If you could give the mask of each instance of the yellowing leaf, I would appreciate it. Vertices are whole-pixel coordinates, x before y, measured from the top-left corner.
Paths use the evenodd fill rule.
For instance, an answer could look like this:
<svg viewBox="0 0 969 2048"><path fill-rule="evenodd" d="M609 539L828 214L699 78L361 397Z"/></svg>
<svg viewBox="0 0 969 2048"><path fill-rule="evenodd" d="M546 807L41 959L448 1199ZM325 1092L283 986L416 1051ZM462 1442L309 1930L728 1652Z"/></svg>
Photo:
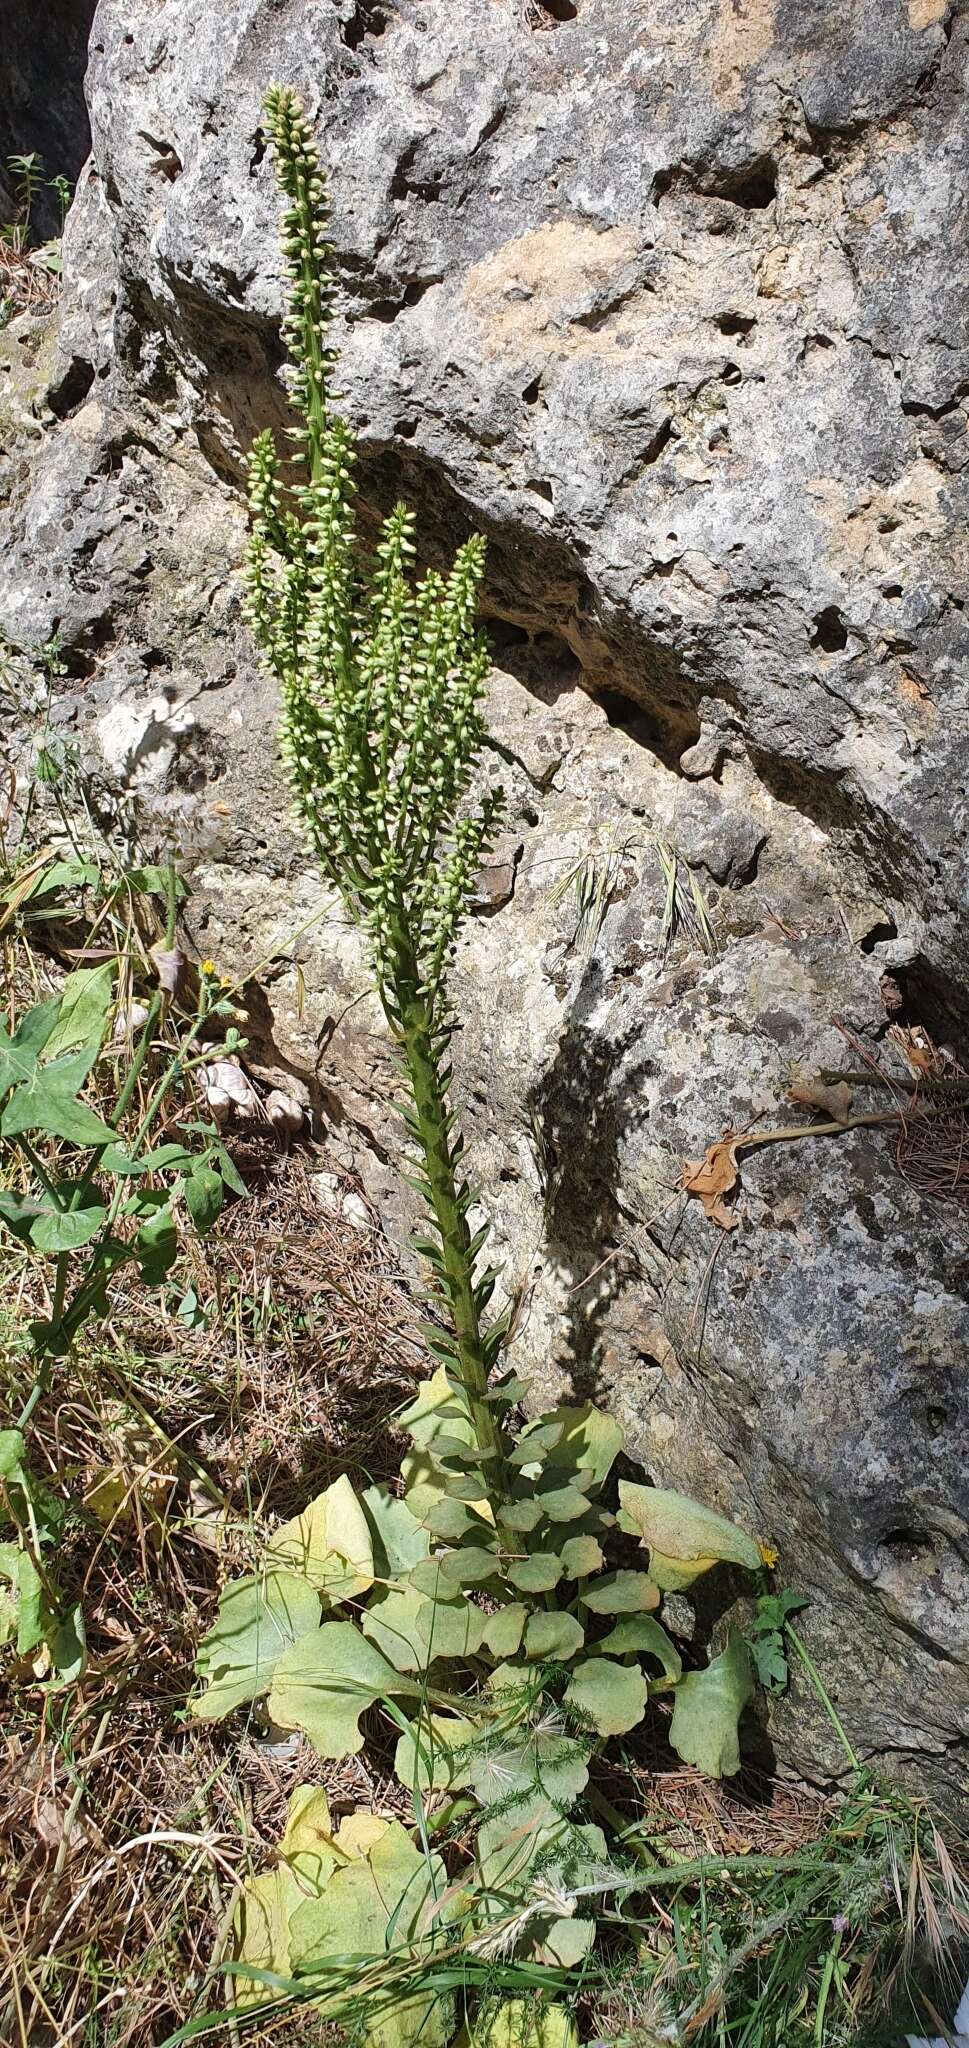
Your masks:
<svg viewBox="0 0 969 2048"><path fill-rule="evenodd" d="M762 1568L760 1548L748 1534L726 1518L679 1493L620 1480L620 1525L629 1533L635 1534L650 1551L650 1572L664 1591L681 1590L719 1561L732 1562L754 1572Z"/></svg>
<svg viewBox="0 0 969 2048"><path fill-rule="evenodd" d="M335 1871L320 1896L303 1900L289 1918L289 1952L291 1968L304 1974L331 1957L355 1957L371 1962L392 1947L396 1953L417 1947L430 1919L434 1903L447 1886L446 1872L440 1858L420 1852L397 1821L381 1824L381 1831L364 1853ZM444 2048L454 2030L453 2002L434 1993L417 1992L399 2000L384 1999L366 2018L367 2048Z"/></svg>
<svg viewBox="0 0 969 2048"><path fill-rule="evenodd" d="M398 1672L352 1622L328 1623L297 1641L278 1659L269 1698L268 1713L281 1727L302 1729L320 1756L338 1759L358 1752L364 1742L358 1718L377 1698L414 1696L421 1688Z"/></svg>
<svg viewBox="0 0 969 2048"><path fill-rule="evenodd" d="M682 1759L714 1777L732 1776L740 1767L738 1728L740 1714L755 1691L749 1655L741 1635L732 1631L726 1650L703 1670L689 1673L681 1679L674 1696L674 1711L669 1733L670 1744Z"/></svg>
<svg viewBox="0 0 969 2048"><path fill-rule="evenodd" d="M579 2036L573 2019L564 2007L556 2003L541 2004L534 2000L512 2000L487 2005L478 2012L472 2028L460 2034L454 2048L578 2048Z"/></svg>
<svg viewBox="0 0 969 2048"><path fill-rule="evenodd" d="M530 1436L535 1435L537 1444L542 1442L541 1431L548 1429L555 1439L545 1450L543 1471L546 1478L556 1472L573 1473L583 1470L592 1473L594 1487L601 1486L622 1446L623 1438L621 1429L609 1415L590 1404L561 1406L542 1416L522 1434L520 1444L523 1452L527 1450Z"/></svg>
<svg viewBox="0 0 969 2048"><path fill-rule="evenodd" d="M299 1573L332 1604L359 1597L374 1583L374 1558L368 1519L349 1479L345 1474L314 1499L302 1513L278 1529L269 1540L266 1551L273 1564Z"/></svg>
<svg viewBox="0 0 969 2048"><path fill-rule="evenodd" d="M207 1682L205 1691L188 1702L192 1714L201 1719L219 1720L237 1707L266 1693L280 1657L298 1638L319 1633L319 1597L305 1579L283 1570L246 1578L229 1585L220 1598L217 1620L203 1639L196 1656L196 1672Z"/></svg>
<svg viewBox="0 0 969 2048"><path fill-rule="evenodd" d="M287 1823L279 1848L279 1866L246 1882L236 1908L233 1930L232 1955L237 1962L284 1975L291 1974L289 1923L292 1915L307 1898L320 1895L339 1863L330 1834L330 1818L325 1794L319 1787L299 1786L291 1794ZM235 1981L235 1996L240 2007L250 2007L276 1995L271 1988L241 1974Z"/></svg>

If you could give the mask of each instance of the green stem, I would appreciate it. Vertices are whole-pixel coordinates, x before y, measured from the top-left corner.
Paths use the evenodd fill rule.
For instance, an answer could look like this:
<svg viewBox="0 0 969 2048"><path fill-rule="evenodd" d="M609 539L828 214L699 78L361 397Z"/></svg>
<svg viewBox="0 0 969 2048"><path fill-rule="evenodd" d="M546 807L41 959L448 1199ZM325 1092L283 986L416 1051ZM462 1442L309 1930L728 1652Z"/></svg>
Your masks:
<svg viewBox="0 0 969 2048"><path fill-rule="evenodd" d="M854 1771L861 1771L861 1763L853 1749L839 1716L811 1657L796 1631L789 1622L785 1625L787 1635L801 1661L844 1750L846 1756Z"/></svg>
<svg viewBox="0 0 969 2048"><path fill-rule="evenodd" d="M471 1235L454 1170L446 1088L434 1053L432 1020L427 999L419 990L415 970L401 976L411 987L401 1002L400 1012L403 1046L417 1117L418 1134L434 1219L441 1244L447 1302L452 1315L461 1386L467 1397L478 1449L489 1456L488 1490L502 1492L503 1446L492 1403L487 1400L488 1373L477 1302L474 1293Z"/></svg>

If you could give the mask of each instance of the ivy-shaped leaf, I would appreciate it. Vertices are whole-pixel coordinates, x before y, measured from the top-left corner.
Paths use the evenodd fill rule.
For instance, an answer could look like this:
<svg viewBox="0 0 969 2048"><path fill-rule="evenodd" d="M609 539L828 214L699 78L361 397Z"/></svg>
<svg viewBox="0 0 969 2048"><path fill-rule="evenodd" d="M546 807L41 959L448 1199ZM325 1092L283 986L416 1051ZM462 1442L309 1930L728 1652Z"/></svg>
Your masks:
<svg viewBox="0 0 969 2048"><path fill-rule="evenodd" d="M205 1681L206 1691L189 1701L190 1711L199 1719L219 1720L239 1706L266 1693L282 1653L307 1632L318 1633L320 1609L318 1596L305 1578L280 1570L242 1579L229 1585L221 1595L217 1619L200 1644L196 1660L196 1672Z"/></svg>
<svg viewBox="0 0 969 2048"><path fill-rule="evenodd" d="M58 1017L45 1046L45 1056L48 1060L83 1047L90 1052L100 1049L113 997L116 963L111 961L92 968L78 968L68 975L61 991Z"/></svg>
<svg viewBox="0 0 969 2048"><path fill-rule="evenodd" d="M301 1729L321 1757L339 1759L358 1752L364 1740L359 1724L360 1714L380 1697L405 1697L418 1695L421 1687L398 1671L351 1622L328 1623L295 1641L277 1660L268 1703L269 1714L281 1727Z"/></svg>
<svg viewBox="0 0 969 2048"><path fill-rule="evenodd" d="M273 1565L300 1573L329 1602L335 1604L358 1597L370 1589L374 1580L374 1559L368 1518L348 1476L344 1474L320 1494L301 1513L272 1534L266 1550Z"/></svg>
<svg viewBox="0 0 969 2048"><path fill-rule="evenodd" d="M738 1726L741 1712L755 1692L749 1655L741 1634L732 1630L726 1650L701 1671L687 1673L676 1688L669 1741L680 1758L712 1777L732 1776L740 1769Z"/></svg>
<svg viewBox="0 0 969 2048"><path fill-rule="evenodd" d="M14 1088L0 1117L0 1133L7 1138L23 1133L42 1132L82 1146L110 1144L116 1134L87 1104L75 1099L89 1072L95 1053L89 1048L75 1053L64 1054L46 1064L35 1064L29 1077Z"/></svg>
<svg viewBox="0 0 969 2048"><path fill-rule="evenodd" d="M646 1680L638 1667L623 1666L607 1658L591 1657L576 1668L565 1695L565 1703L590 1722L601 1737L626 1733L643 1719L648 1695Z"/></svg>

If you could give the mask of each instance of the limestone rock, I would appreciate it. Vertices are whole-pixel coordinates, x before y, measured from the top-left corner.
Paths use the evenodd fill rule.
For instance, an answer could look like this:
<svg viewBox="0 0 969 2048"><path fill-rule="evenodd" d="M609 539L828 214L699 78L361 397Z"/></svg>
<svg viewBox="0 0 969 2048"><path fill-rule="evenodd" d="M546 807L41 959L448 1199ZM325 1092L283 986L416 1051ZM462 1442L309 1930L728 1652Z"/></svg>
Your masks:
<svg viewBox="0 0 969 2048"><path fill-rule="evenodd" d="M489 762L509 791L508 839L458 958L459 1074L474 1170L516 1300L519 1358L545 1388L572 1383L608 1397L650 1472L750 1521L813 1603L804 1623L860 1750L955 1798L964 1789L969 1723L965 1226L959 1211L918 1197L879 1131L761 1150L743 1166L740 1224L727 1241L677 1189L680 1166L728 1128L777 1116L795 1063L844 1064L842 1025L877 1054L886 1021L878 980L889 967L910 1015L965 1056L969 330L955 250L965 244L965 14L943 0L823 0L808 9L739 0L578 0L575 17L538 33L518 1L223 1L100 0L86 84L94 152L67 229L65 295L55 333L18 323L0 339L0 626L20 647L61 639L56 716L75 738L103 800L134 801L144 830L193 864L195 935L231 971L276 955L275 1026L290 1071L322 1079L334 1166L359 1172L377 1214L404 1233L407 1200L394 1173L393 1069L356 944L327 906L288 821L272 753L275 708L240 621L244 453L259 426L285 423L275 197L259 106L274 77L303 90L330 167L343 401L359 435L364 524L402 491L418 509L421 547L437 559L475 525L489 536L487 607L496 657ZM716 958L665 929L657 838L690 861L718 937ZM774 1721L781 1757L815 1773L840 1767L824 1717L800 1688ZM607 880L592 930L577 927L568 876L591 854Z"/></svg>

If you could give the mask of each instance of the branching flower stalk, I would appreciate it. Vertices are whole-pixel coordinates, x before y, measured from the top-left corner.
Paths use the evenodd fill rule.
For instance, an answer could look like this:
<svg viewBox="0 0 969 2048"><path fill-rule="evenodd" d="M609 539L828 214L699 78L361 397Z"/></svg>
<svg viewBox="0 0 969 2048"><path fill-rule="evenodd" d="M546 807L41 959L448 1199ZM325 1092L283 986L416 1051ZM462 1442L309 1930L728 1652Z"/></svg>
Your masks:
<svg viewBox="0 0 969 2048"><path fill-rule="evenodd" d="M292 91L274 87L265 101L285 210L281 240L289 274L289 302L284 333L293 365L294 438L302 481L286 485L271 431L254 443L250 468L252 531L248 565L249 619L281 695L281 753L298 814L326 877L368 939L382 1006L402 1057L412 1103L403 1111L420 1159L417 1185L430 1213L434 1235L418 1243L431 1265L450 1331L435 1341L451 1380L469 1402L479 1454L502 1468L501 1431L488 1383L505 1331L500 1319L484 1325L495 1276L474 1274L485 1232L471 1233L470 1190L461 1168L463 1142L450 1101L452 1016L447 999L447 971L481 857L500 809L498 791L473 805L469 786L485 730L480 703L489 657L475 622L485 543L475 535L459 549L448 577L431 571L414 581L414 517L399 503L384 523L368 579L361 572L354 522L354 449L349 427L332 407L330 381L336 357L326 339L331 309L325 195L318 157L301 106Z"/></svg>

